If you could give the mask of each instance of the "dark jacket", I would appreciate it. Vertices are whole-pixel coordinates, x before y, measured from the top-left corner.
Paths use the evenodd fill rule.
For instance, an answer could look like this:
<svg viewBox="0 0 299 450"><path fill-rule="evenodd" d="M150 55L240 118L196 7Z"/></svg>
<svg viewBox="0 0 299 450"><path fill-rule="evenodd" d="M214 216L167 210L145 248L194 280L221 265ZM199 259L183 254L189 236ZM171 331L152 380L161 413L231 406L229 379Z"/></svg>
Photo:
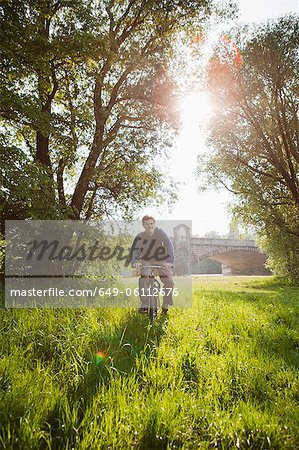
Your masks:
<svg viewBox="0 0 299 450"><path fill-rule="evenodd" d="M174 252L173 245L169 238L163 230L156 227L154 231L153 235L150 236L144 232L139 233L135 238L132 245L130 255L131 263L132 265L139 261L155 262L160 264L164 262L174 264Z"/></svg>

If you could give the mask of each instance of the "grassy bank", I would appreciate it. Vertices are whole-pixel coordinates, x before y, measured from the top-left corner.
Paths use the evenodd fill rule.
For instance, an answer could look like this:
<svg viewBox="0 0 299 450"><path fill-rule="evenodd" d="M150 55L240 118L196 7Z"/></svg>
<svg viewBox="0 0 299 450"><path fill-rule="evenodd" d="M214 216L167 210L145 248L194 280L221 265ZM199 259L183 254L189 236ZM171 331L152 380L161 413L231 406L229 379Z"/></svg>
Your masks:
<svg viewBox="0 0 299 450"><path fill-rule="evenodd" d="M299 409L299 288L267 278L220 277L195 277L193 284L193 308L171 311L168 319L158 318L153 330L148 329L148 320L131 310L23 310L1 311L0 414L0 447L7 449L171 449L179 448L264 449L298 449Z"/></svg>

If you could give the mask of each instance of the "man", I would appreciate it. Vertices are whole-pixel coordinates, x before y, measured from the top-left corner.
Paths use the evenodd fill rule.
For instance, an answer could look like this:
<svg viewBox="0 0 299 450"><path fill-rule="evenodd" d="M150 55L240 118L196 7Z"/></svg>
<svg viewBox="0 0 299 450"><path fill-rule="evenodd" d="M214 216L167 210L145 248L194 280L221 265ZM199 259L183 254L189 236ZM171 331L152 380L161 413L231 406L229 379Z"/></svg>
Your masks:
<svg viewBox="0 0 299 450"><path fill-rule="evenodd" d="M149 274L150 269L141 269L142 265L158 265L162 267L157 269L159 276L165 290L165 295L163 296L162 313L167 315L168 307L173 305L173 300L172 291L174 286L172 269L174 262L174 253L173 246L169 238L163 230L156 227L154 217L148 215L143 217L142 222L145 231L140 233L136 236L132 245L130 256L131 256L131 264L137 271L137 273L141 275L139 279L139 288L141 304L139 312L143 313L147 313L148 307L148 298L144 294L146 290L146 279Z"/></svg>

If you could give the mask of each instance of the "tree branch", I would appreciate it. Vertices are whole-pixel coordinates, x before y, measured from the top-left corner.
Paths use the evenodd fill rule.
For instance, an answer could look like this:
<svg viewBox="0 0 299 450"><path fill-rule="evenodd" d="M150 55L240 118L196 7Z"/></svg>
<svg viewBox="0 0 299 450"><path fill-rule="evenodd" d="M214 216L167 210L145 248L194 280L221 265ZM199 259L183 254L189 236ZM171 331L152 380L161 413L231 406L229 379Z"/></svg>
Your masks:
<svg viewBox="0 0 299 450"><path fill-rule="evenodd" d="M59 200L60 204L64 207L66 207L66 202L64 190L64 184L63 177L65 165L63 158L60 158L58 165L57 176L57 187Z"/></svg>

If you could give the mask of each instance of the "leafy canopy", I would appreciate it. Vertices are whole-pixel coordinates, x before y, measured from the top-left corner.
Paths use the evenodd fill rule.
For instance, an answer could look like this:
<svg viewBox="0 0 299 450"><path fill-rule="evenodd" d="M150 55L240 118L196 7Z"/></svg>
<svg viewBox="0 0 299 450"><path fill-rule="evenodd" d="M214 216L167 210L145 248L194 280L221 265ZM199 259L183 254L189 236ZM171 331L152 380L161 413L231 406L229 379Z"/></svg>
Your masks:
<svg viewBox="0 0 299 450"><path fill-rule="evenodd" d="M263 248L270 254L269 265L279 273L292 276L299 276L299 144L298 121L298 71L299 65L298 45L299 41L298 18L294 16L288 16L259 27L249 39L240 34L242 64L235 64L234 55L216 55L209 68L208 82L217 107L215 114L216 119L210 123L210 141L212 152L200 160L199 173L202 180L224 185L236 195L234 211L245 223L252 225L259 231Z"/></svg>
<svg viewBox="0 0 299 450"><path fill-rule="evenodd" d="M3 187L1 191L1 218L37 217L41 218L56 217L86 218L97 217L117 211L130 215L141 205L150 199L170 197L174 191L154 162L155 157L171 144L176 120L170 108L175 87L167 72L168 64L174 50L175 37L184 28L200 23L205 15L209 14L209 0L99 0L32 0L18 1L4 0L1 4L1 20L0 43L2 76L0 80L1 96L0 108L4 134L2 152L5 161L13 148L14 168L5 164L1 172ZM18 178L22 187L18 186Z"/></svg>

